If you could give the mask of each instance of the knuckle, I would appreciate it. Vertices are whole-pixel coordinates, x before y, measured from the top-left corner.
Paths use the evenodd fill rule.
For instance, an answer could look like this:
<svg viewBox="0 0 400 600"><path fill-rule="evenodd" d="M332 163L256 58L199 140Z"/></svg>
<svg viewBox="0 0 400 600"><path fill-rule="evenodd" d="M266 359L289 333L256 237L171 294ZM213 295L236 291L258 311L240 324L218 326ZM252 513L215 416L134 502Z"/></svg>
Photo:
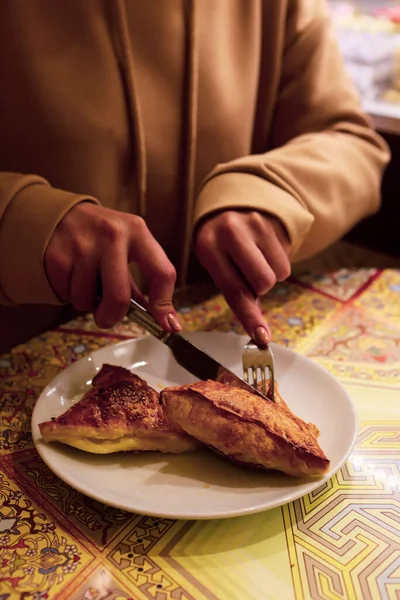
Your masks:
<svg viewBox="0 0 400 600"><path fill-rule="evenodd" d="M176 270L174 266L170 263L167 263L162 270L162 275L165 281L169 283L175 283L177 276Z"/></svg>
<svg viewBox="0 0 400 600"><path fill-rule="evenodd" d="M195 246L197 255L203 260L207 260L208 257L212 255L214 247L214 235L210 231L206 230L202 230L198 237L197 237Z"/></svg>
<svg viewBox="0 0 400 600"><path fill-rule="evenodd" d="M84 286L80 285L80 282L72 279L71 288L71 302L74 307L78 310L84 312L94 310L96 306L97 300L97 288L96 284L92 281L90 276L87 276L87 284Z"/></svg>
<svg viewBox="0 0 400 600"><path fill-rule="evenodd" d="M291 273L291 267L289 262L288 261L279 265L276 270L276 277L277 281L283 281L290 277Z"/></svg>
<svg viewBox="0 0 400 600"><path fill-rule="evenodd" d="M231 281L232 280L222 280L219 282L219 286L225 297L231 302L236 302L242 299L245 295L249 293L249 291L245 284L235 280Z"/></svg>
<svg viewBox="0 0 400 600"><path fill-rule="evenodd" d="M230 211L225 212L227 213L222 214L220 219L219 226L219 231L221 235L230 237L232 234L236 236L236 232L240 215Z"/></svg>
<svg viewBox="0 0 400 600"><path fill-rule="evenodd" d="M107 315L99 314L95 313L94 318L96 324L99 328L103 329L107 329L112 327L115 323L115 321Z"/></svg>
<svg viewBox="0 0 400 600"><path fill-rule="evenodd" d="M128 303L122 300L115 295L107 297L101 309L95 317L96 323L99 327L107 329L113 327L117 323L123 319L127 312L129 307Z"/></svg>
<svg viewBox="0 0 400 600"><path fill-rule="evenodd" d="M233 311L239 318L242 323L251 323L258 320L258 309L254 301L249 299L245 301L238 295L225 295L227 301L229 305Z"/></svg>
<svg viewBox="0 0 400 600"><path fill-rule="evenodd" d="M269 219L263 214L257 211L252 211L248 214L248 218L254 232L261 235L265 235L268 227L270 223Z"/></svg>
<svg viewBox="0 0 400 600"><path fill-rule="evenodd" d="M75 260L83 260L89 257L91 253L91 248L87 241L86 242L84 238L80 238L75 240L74 249L74 256Z"/></svg>
<svg viewBox="0 0 400 600"><path fill-rule="evenodd" d="M257 311L252 310L249 308L244 308L241 312L240 316L240 320L244 323L246 323L250 324L253 322L257 322L258 320L258 316L256 312Z"/></svg>
<svg viewBox="0 0 400 600"><path fill-rule="evenodd" d="M79 311L84 312L92 310L94 306L94 302L88 298L86 297L75 297L77 298L72 298L72 303L75 308Z"/></svg>
<svg viewBox="0 0 400 600"><path fill-rule="evenodd" d="M102 237L106 240L111 243L115 243L119 241L123 238L124 234L124 227L122 222L120 221L104 218L100 220L99 226Z"/></svg>
<svg viewBox="0 0 400 600"><path fill-rule="evenodd" d="M72 306L77 310L81 312L85 312L90 310L88 303L85 302L85 301L77 299L76 300L72 299L71 302Z"/></svg>
<svg viewBox="0 0 400 600"><path fill-rule="evenodd" d="M260 278L255 281L252 285L254 292L255 293L257 297L266 294L269 290L271 286L262 279Z"/></svg>
<svg viewBox="0 0 400 600"><path fill-rule="evenodd" d="M123 290L115 290L110 293L109 298L109 302L110 308L114 314L120 316L127 312L129 307L129 295Z"/></svg>
<svg viewBox="0 0 400 600"><path fill-rule="evenodd" d="M159 312L171 311L173 308L172 300L168 299L161 299L161 298L152 301L151 305L154 311Z"/></svg>
<svg viewBox="0 0 400 600"><path fill-rule="evenodd" d="M148 228L145 221L141 216L137 215L129 215L129 223L130 227L136 231L138 230L143 231Z"/></svg>
<svg viewBox="0 0 400 600"><path fill-rule="evenodd" d="M255 292L259 295L265 294L275 285L277 280L275 275L272 271L268 271L261 274L257 279L255 283Z"/></svg>
<svg viewBox="0 0 400 600"><path fill-rule="evenodd" d="M150 278L152 281L153 285L157 283L157 287L163 286L167 284L171 287L173 287L176 281L177 275L175 267L168 261L163 262L158 263L160 264L154 266L154 270Z"/></svg>

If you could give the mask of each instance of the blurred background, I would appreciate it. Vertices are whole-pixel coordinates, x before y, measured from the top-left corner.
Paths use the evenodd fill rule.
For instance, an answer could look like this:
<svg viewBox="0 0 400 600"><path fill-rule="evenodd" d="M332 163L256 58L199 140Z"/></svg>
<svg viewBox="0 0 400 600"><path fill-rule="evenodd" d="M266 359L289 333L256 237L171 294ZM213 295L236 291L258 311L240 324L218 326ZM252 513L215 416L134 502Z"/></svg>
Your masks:
<svg viewBox="0 0 400 600"><path fill-rule="evenodd" d="M375 126L391 147L393 159L385 175L382 192L383 198L383 207L379 214L365 221L348 234L347 239L372 249L379 250L400 258L400 239L399 235L400 223L400 2L377 0L353 0L349 2L332 0L328 2L332 14L340 47L350 75L358 88L365 109L372 119Z"/></svg>

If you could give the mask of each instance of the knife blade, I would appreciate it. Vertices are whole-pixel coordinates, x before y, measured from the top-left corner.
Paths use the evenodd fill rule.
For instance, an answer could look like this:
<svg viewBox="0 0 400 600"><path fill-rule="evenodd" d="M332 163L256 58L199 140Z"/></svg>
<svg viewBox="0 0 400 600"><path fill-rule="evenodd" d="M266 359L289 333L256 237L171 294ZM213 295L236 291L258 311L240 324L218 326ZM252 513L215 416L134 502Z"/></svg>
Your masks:
<svg viewBox="0 0 400 600"><path fill-rule="evenodd" d="M134 322L142 327L161 342L168 346L175 358L176 362L198 379L203 380L212 380L242 388L270 402L272 401L239 377L192 343L180 333L172 333L163 329L155 320L147 310L134 300L131 300L129 309L127 315L128 319Z"/></svg>

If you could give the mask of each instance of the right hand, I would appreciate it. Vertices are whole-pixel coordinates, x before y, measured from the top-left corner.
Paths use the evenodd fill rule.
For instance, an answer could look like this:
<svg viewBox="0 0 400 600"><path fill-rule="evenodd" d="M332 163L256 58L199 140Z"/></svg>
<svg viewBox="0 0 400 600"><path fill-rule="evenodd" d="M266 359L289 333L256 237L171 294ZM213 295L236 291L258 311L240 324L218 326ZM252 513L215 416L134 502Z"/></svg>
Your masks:
<svg viewBox="0 0 400 600"><path fill-rule="evenodd" d="M71 209L60 222L54 232L46 249L44 260L47 277L55 293L61 301L70 303L79 311L93 311L96 324L103 328L112 327L126 316L131 297L144 304L161 326L168 331L181 329L178 317L172 303L176 274L175 269L158 243L154 238L141 217L105 208L89 202L82 202ZM136 263L148 282L149 302L145 300L131 276L128 265L132 262ZM99 300L99 288L102 292Z"/></svg>

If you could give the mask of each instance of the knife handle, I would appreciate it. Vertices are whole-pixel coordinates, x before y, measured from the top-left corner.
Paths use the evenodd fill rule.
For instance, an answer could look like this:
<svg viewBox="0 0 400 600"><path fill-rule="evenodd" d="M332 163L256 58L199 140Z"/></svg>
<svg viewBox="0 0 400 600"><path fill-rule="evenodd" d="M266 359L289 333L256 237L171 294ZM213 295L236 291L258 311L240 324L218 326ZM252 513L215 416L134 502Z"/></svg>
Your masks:
<svg viewBox="0 0 400 600"><path fill-rule="evenodd" d="M127 315L128 319L134 322L143 328L159 340L163 341L171 334L167 331L166 331L161 327L147 310L131 298L130 302L130 306Z"/></svg>

